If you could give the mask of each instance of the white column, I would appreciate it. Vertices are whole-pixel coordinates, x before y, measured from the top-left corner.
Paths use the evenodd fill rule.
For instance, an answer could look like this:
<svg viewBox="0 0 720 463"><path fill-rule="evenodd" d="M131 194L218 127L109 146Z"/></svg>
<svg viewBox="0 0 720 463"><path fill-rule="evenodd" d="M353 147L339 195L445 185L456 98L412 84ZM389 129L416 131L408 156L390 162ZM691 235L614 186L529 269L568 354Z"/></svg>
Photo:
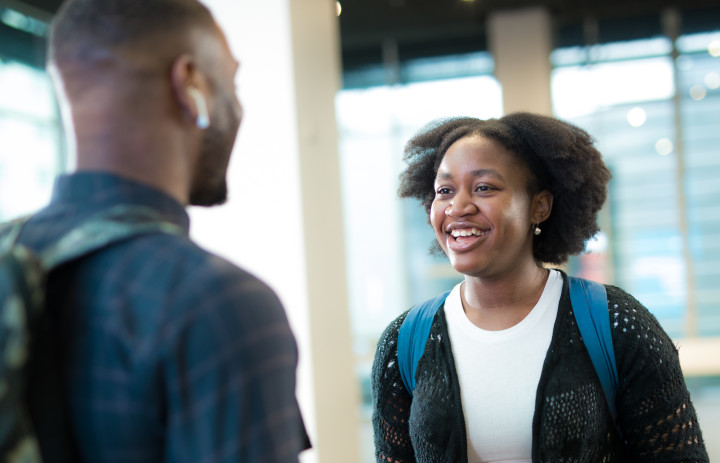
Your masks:
<svg viewBox="0 0 720 463"><path fill-rule="evenodd" d="M196 208L191 211L193 237L205 247L249 270L270 284L283 301L299 345L300 357L298 396L315 449L302 455L302 462L353 462L358 460L359 426L358 419L359 393L354 371L347 299L337 135L335 122L334 99L340 83L339 36L334 2L327 0L204 0L225 32L232 49L241 64L238 82L245 113L229 172L229 200L226 205L206 210Z"/></svg>
<svg viewBox="0 0 720 463"><path fill-rule="evenodd" d="M552 114L550 87L550 79L551 65L549 59L552 48L552 36L551 19L549 13L544 8L531 8L527 9L492 12L488 19L488 39L495 62L495 74L502 85L504 113L519 111L529 111L548 115Z"/></svg>

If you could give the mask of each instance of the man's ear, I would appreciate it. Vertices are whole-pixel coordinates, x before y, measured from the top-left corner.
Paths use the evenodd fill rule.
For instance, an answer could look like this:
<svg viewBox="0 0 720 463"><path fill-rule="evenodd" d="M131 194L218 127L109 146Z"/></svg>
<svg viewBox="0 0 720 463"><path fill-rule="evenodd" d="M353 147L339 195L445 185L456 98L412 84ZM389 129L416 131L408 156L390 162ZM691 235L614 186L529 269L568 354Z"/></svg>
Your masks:
<svg viewBox="0 0 720 463"><path fill-rule="evenodd" d="M204 84L204 80L193 60L190 55L184 54L175 59L172 64L170 74L173 94L182 112L184 119L201 129L207 128L210 124L207 97L203 92Z"/></svg>
<svg viewBox="0 0 720 463"><path fill-rule="evenodd" d="M551 192L547 190L544 190L532 196L531 210L532 222L538 224L543 222L548 219L551 213L553 204L553 196Z"/></svg>

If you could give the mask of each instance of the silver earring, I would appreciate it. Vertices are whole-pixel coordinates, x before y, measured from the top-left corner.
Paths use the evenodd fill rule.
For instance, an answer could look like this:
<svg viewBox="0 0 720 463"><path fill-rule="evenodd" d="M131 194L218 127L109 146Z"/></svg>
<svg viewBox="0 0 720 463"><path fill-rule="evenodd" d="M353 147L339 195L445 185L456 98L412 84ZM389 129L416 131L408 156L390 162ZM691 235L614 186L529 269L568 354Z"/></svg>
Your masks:
<svg viewBox="0 0 720 463"><path fill-rule="evenodd" d="M536 236L540 235L542 231L539 226L539 224L535 225L533 232Z"/></svg>
<svg viewBox="0 0 720 463"><path fill-rule="evenodd" d="M188 93L193 100L197 108L198 114L196 120L196 124L199 129L203 130L208 128L210 123L206 100L203 94L196 88L192 87L187 88Z"/></svg>

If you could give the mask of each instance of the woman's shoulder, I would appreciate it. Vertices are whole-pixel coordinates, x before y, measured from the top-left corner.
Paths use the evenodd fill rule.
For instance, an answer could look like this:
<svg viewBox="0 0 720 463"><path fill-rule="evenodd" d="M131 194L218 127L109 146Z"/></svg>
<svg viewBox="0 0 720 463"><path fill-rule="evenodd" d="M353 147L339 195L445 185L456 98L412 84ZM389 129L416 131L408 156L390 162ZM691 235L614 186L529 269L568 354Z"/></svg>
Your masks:
<svg viewBox="0 0 720 463"><path fill-rule="evenodd" d="M444 309L445 301L449 292L447 292L418 304L403 312L389 323L381 335L378 342L378 348L382 345L389 344L394 344L397 340L401 328L411 312L415 309L414 316L410 321L414 325L422 323L427 318L428 314L432 314L432 324L431 333L437 329L437 323L435 323L439 316L444 315Z"/></svg>
<svg viewBox="0 0 720 463"><path fill-rule="evenodd" d="M630 294L621 288L611 285L606 285L609 315L614 343L625 347L623 351L627 353L628 349L638 355L644 353L653 357L658 355L662 356L676 354L676 350L674 344L657 319L643 304Z"/></svg>
<svg viewBox="0 0 720 463"><path fill-rule="evenodd" d="M609 284L604 284L607 294L609 301L614 300L612 301L624 302L630 305L637 305L642 306L642 304L634 297L629 293L623 289L617 286Z"/></svg>
<svg viewBox="0 0 720 463"><path fill-rule="evenodd" d="M393 347L396 345L400 328L407 317L411 309L407 309L390 322L381 334L377 344L377 350L384 350L388 347Z"/></svg>
<svg viewBox="0 0 720 463"><path fill-rule="evenodd" d="M608 302L608 308L614 328L623 327L631 330L640 329L661 329L660 324L650 310L646 307L632 295L621 288L611 285L605 285Z"/></svg>

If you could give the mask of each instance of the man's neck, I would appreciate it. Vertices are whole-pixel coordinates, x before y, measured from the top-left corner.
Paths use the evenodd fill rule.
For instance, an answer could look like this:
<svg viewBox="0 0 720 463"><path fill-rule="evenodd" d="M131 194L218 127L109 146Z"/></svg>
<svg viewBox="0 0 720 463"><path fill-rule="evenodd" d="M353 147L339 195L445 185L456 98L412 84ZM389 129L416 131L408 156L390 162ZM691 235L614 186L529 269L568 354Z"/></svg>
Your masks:
<svg viewBox="0 0 720 463"><path fill-rule="evenodd" d="M189 201L189 187L191 183L192 167L185 154L187 146L183 147L178 138L168 134L160 128L154 130L148 127L140 128L136 127L134 131L129 131L127 126L121 130L117 130L118 126L107 125L115 129L104 131L96 131L91 134L80 130L76 138L76 169L80 171L99 171L112 173L148 185L166 193L182 204L187 205Z"/></svg>

